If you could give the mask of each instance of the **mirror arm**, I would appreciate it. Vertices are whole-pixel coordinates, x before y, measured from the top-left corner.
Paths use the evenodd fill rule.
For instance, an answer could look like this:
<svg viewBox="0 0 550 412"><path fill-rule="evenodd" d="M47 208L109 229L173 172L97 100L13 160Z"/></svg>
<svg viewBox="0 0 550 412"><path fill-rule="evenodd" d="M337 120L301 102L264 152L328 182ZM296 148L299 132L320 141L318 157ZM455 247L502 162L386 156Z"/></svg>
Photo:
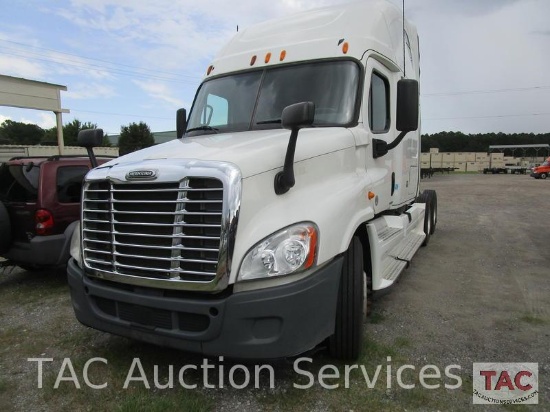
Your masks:
<svg viewBox="0 0 550 412"><path fill-rule="evenodd" d="M397 138L394 141L387 145L387 149L388 151L393 149L398 146L409 131L407 130L403 131L401 131Z"/></svg>
<svg viewBox="0 0 550 412"><path fill-rule="evenodd" d="M295 185L295 179L293 167L294 161L295 151L298 134L298 128L293 128L290 136L286 154L285 159L283 171L278 172L275 178L274 182L275 194L280 195L286 193L291 188Z"/></svg>
<svg viewBox="0 0 550 412"><path fill-rule="evenodd" d="M93 151L93 148L91 147L86 147L87 151L92 167L93 168L99 167L98 166L98 164L97 159Z"/></svg>

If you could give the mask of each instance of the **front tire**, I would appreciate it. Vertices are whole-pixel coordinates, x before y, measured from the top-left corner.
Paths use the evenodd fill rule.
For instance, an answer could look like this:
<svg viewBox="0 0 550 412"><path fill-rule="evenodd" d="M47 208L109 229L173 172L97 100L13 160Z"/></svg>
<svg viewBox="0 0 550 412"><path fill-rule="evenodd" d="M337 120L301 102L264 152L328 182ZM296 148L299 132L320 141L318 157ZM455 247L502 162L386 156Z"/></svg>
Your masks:
<svg viewBox="0 0 550 412"><path fill-rule="evenodd" d="M430 190L424 190L417 199L418 203L425 203L425 210L424 225L423 229L425 234L425 239L421 246L427 246L429 242L431 235L435 230L432 224L434 221L433 211L432 209L433 197L434 191Z"/></svg>
<svg viewBox="0 0 550 412"><path fill-rule="evenodd" d="M329 339L329 352L332 357L345 360L353 360L357 359L361 351L365 313L367 294L365 292L367 285L366 275L363 270L363 247L358 237L354 237L348 249L345 253L341 276L339 289L334 333Z"/></svg>
<svg viewBox="0 0 550 412"><path fill-rule="evenodd" d="M541 173L540 176L541 179L546 179L548 175L547 173Z"/></svg>

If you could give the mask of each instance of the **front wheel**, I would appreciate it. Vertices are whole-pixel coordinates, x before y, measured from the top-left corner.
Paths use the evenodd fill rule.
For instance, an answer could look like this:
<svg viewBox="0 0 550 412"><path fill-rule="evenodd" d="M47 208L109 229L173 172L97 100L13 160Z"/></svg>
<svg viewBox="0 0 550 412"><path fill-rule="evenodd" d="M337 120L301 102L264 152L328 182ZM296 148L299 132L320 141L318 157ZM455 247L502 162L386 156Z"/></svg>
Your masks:
<svg viewBox="0 0 550 412"><path fill-rule="evenodd" d="M548 175L547 173L541 173L540 176L541 179L546 179Z"/></svg>
<svg viewBox="0 0 550 412"><path fill-rule="evenodd" d="M433 226L434 218L432 206L433 202L433 194L435 194L435 191L429 190L424 190L417 199L417 203L424 203L425 205L424 227L423 228L425 235L425 239L421 246L427 246L429 242L431 235L435 230Z"/></svg>
<svg viewBox="0 0 550 412"><path fill-rule="evenodd" d="M366 299L368 294L366 293L367 283L366 275L363 270L363 252L362 245L358 237L354 237L348 249L345 253L341 276L339 289L334 333L329 339L329 352L332 357L339 359L354 360L358 358L361 350L364 323L367 305Z"/></svg>

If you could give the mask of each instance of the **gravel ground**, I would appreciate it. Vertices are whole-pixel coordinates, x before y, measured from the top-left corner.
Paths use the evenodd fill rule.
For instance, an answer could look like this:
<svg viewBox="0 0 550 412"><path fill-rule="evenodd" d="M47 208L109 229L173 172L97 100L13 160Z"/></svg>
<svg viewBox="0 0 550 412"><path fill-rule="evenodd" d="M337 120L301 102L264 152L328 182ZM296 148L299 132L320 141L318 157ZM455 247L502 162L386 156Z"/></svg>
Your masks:
<svg viewBox="0 0 550 412"><path fill-rule="evenodd" d="M370 392L357 374L350 390L328 390L316 385L310 390L295 390L293 383L300 381L292 369L293 359L272 363L276 374L276 389L262 388L253 390L219 389L215 390L197 389L194 407L182 407L174 392L162 397L163 401L175 398L163 409L236 411L249 410L356 410L511 410L505 407L472 405L471 375L473 362L537 362L539 366L539 410L550 410L550 354L548 348L550 329L550 251L548 239L550 228L547 205L550 182L519 175L438 175L421 183L423 187L438 190L439 216L437 230L429 245L419 251L396 285L387 293L375 296L374 311L366 328L367 346L359 362L372 371L375 364L391 364L436 365L442 370L450 364L460 365L463 388L452 391L406 391L395 389ZM68 390L61 394L36 387L36 365L26 361L30 357L54 357L58 363L64 357L87 359L98 356L109 358L109 368L128 369L133 355L162 364L201 364L202 358L175 351L162 349L87 329L75 321L63 275L51 273L31 273L17 269L0 274L0 410L58 411L63 410L151 410L160 395L152 390L138 396L137 407L128 402L129 393L113 389L98 400L97 395ZM316 373L322 365L332 362L322 350L308 355L316 359L311 369ZM225 361L226 370L233 363Z"/></svg>

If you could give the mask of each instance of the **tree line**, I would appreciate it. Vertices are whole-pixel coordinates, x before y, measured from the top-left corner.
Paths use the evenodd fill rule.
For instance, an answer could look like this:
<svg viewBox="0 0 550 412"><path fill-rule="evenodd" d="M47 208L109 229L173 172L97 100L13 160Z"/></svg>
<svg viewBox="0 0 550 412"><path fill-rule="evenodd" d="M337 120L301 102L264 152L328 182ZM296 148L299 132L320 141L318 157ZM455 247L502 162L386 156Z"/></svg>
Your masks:
<svg viewBox="0 0 550 412"><path fill-rule="evenodd" d="M433 134L424 134L421 138L421 152L429 152L430 148L439 148L439 152L489 152L489 145L520 145L543 144L550 144L550 133L539 134L529 133L511 133L513 134L501 133L467 134L460 132L441 132ZM535 151L529 149L526 155L535 155Z"/></svg>
<svg viewBox="0 0 550 412"><path fill-rule="evenodd" d="M489 152L489 145L516 145L539 144L550 144L550 133L539 134L529 133L515 133L511 134L501 133L467 134L452 131L432 134L424 134L421 138L421 152L429 152L430 148L437 148L442 152ZM33 145L57 145L57 127L45 130L34 124L30 124L9 120L5 120L0 126L0 144ZM122 125L118 143L119 151L121 155L154 145L154 138L148 125L143 122ZM75 119L63 126L63 133L65 145L70 146L76 146L78 131L85 129L97 128L97 124ZM107 135L103 140L102 146L112 146ZM535 151L526 151L526 155L536 155Z"/></svg>
<svg viewBox="0 0 550 412"><path fill-rule="evenodd" d="M13 121L8 119L0 124L0 145L57 145L57 127L47 129L43 129L37 125ZM121 130L118 144L119 150L119 154L123 155L155 144L153 135L148 125L142 122L121 126ZM81 130L98 128L97 124L90 122L82 122L75 118L74 120L63 125L63 130L64 144L67 146L77 146L77 138L78 134ZM101 145L103 147L110 147L112 145L107 135L105 135Z"/></svg>

